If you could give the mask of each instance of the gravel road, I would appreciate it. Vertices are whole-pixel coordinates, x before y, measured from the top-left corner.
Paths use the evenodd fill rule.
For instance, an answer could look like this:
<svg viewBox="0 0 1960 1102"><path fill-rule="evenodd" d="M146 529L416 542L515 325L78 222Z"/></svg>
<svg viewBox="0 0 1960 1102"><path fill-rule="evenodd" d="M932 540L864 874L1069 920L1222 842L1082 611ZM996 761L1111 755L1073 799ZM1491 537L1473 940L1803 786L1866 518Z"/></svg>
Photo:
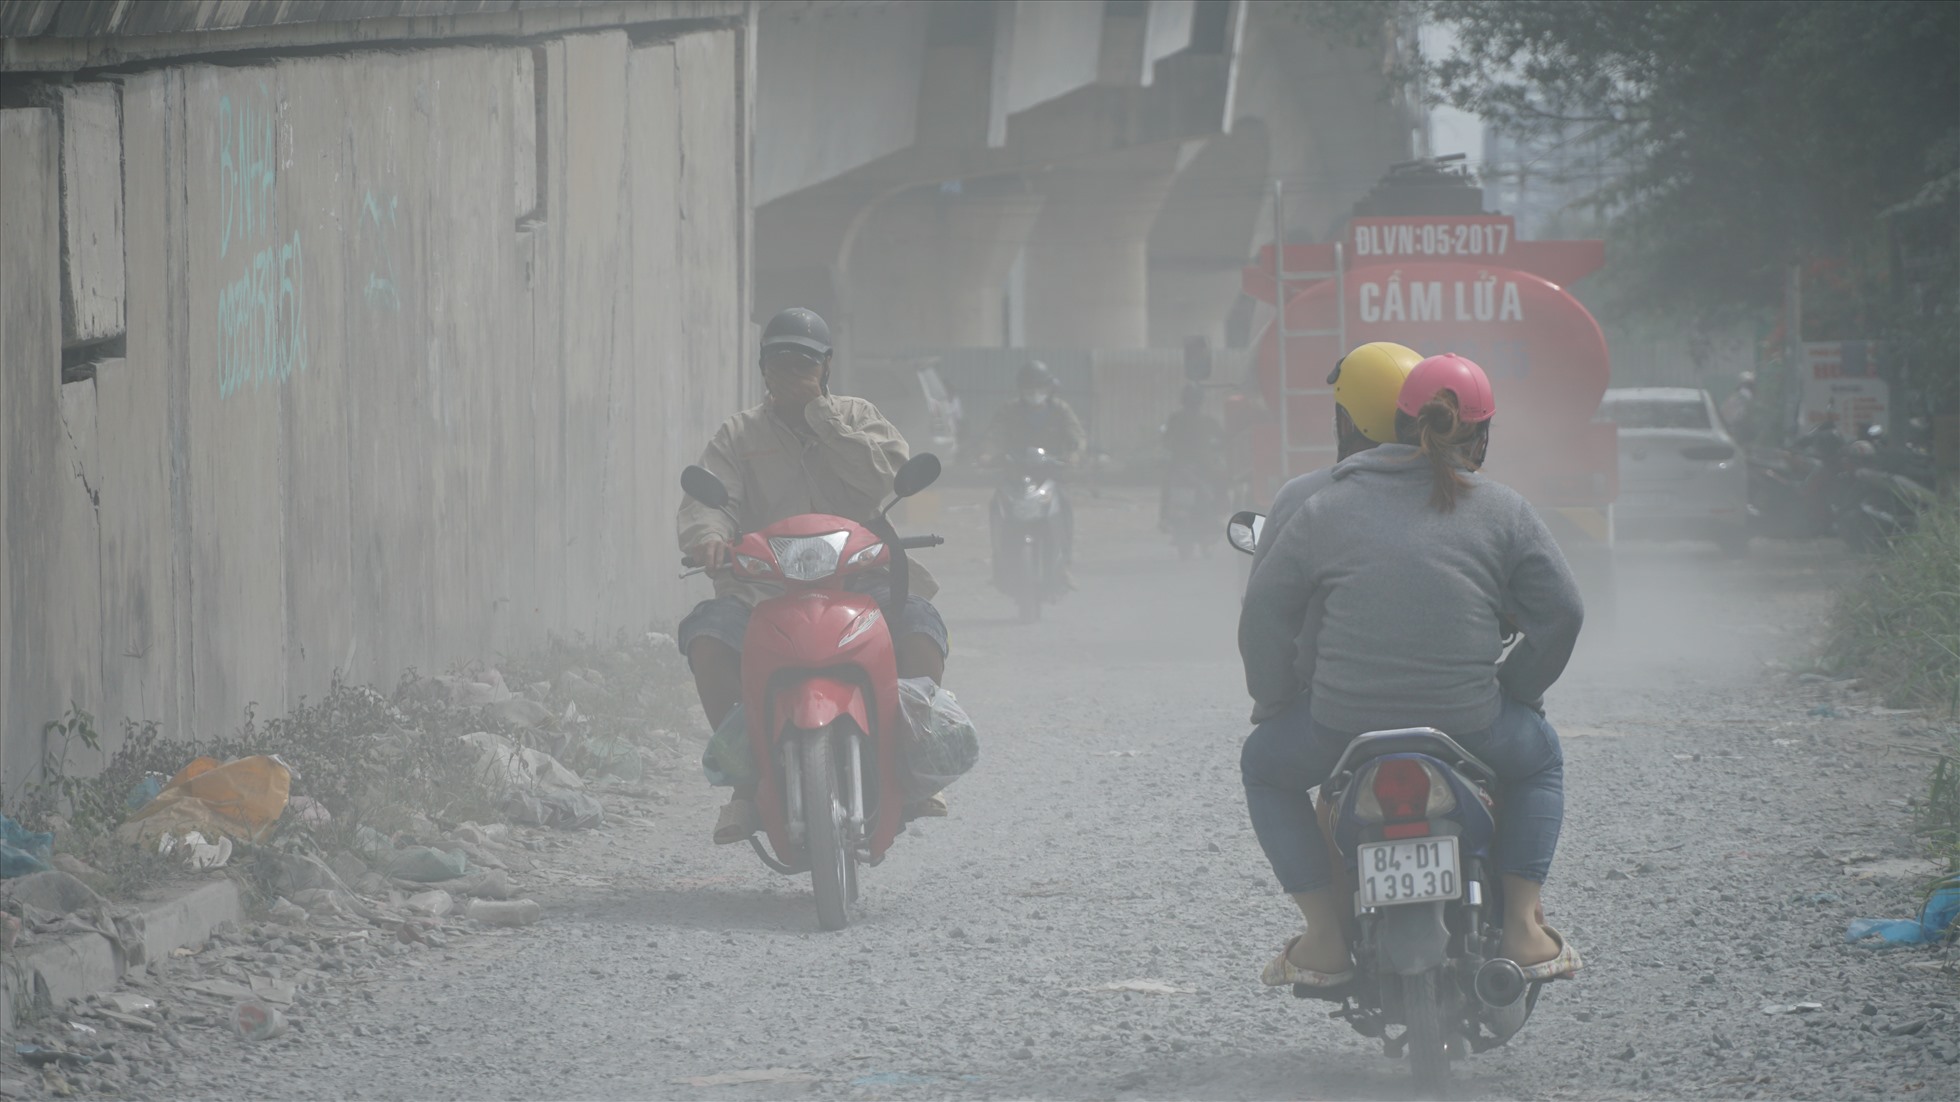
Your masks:
<svg viewBox="0 0 1960 1102"><path fill-rule="evenodd" d="M1130 490L1080 498L1079 592L1031 627L985 586L984 492L947 488L930 525L950 537L932 559L956 647L947 679L982 727L983 763L951 790L953 817L916 826L868 877L854 926L819 935L805 878L776 877L745 849L708 844L717 793L684 777L667 804L644 807L550 855L543 923L393 958L310 1009L291 1041L257 1046L205 1029L125 1096L223 1098L1399 1098L1409 1071L1311 1005L1259 986L1256 973L1296 924L1246 824L1237 766L1247 709L1234 643L1236 565L1227 549L1186 565L1154 530L1154 492ZM1847 920L1913 912L1908 810L1925 773L1914 717L1884 714L1842 685L1800 682L1763 661L1802 652L1846 564L1833 547L1763 544L1743 563L1691 545L1635 546L1623 555L1619 622L1593 629L1549 707L1567 742L1569 817L1547 897L1548 914L1586 953L1585 978L1550 991L1514 1045L1459 1065L1468 1098L1953 1098L1960 1078L1960 984L1925 951L1876 953L1842 943ZM1159 980L1175 994L1098 991L1128 980ZM754 1071L762 1081L697 1087L686 1079ZM1764 1013L1800 1001L1822 1004L1812 1012Z"/></svg>

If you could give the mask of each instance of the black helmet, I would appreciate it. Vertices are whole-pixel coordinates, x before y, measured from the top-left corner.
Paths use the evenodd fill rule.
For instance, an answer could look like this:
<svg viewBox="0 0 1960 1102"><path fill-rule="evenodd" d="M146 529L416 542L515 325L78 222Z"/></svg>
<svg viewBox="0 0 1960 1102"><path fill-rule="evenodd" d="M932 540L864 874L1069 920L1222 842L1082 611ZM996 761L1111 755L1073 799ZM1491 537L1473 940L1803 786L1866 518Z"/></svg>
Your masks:
<svg viewBox="0 0 1960 1102"><path fill-rule="evenodd" d="M1020 368L1017 377L1018 385L1022 387L1037 386L1053 389L1056 385L1054 376L1046 364L1038 360L1031 360Z"/></svg>
<svg viewBox="0 0 1960 1102"><path fill-rule="evenodd" d="M832 352L830 331L824 320L813 311L803 308L788 308L774 315L763 329L760 351L765 354L776 348L792 348L818 359L826 358Z"/></svg>

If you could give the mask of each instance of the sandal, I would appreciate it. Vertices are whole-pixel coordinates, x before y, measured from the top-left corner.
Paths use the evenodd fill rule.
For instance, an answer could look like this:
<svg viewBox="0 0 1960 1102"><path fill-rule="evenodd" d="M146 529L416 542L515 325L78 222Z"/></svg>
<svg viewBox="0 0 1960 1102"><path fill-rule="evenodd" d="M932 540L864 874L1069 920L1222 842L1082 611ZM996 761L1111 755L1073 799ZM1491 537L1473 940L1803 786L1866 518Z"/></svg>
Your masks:
<svg viewBox="0 0 1960 1102"><path fill-rule="evenodd" d="M713 835L714 844L721 845L740 843L753 835L758 828L754 805L751 801L734 797L720 809Z"/></svg>
<svg viewBox="0 0 1960 1102"><path fill-rule="evenodd" d="M1529 966L1520 966L1526 983L1541 983L1559 979L1572 979L1583 966L1583 959L1577 950L1555 928L1545 925L1543 929L1559 945L1559 952L1549 960Z"/></svg>
<svg viewBox="0 0 1960 1102"><path fill-rule="evenodd" d="M1292 938L1277 956L1263 970L1260 981L1267 986L1293 986L1307 989L1304 994L1314 997L1340 999L1346 988L1355 979L1352 967L1340 973L1325 973L1303 968L1293 964L1289 958L1290 951L1304 935Z"/></svg>
<svg viewBox="0 0 1960 1102"><path fill-rule="evenodd" d="M932 817L937 818L947 817L949 813L948 804L943 794L935 794L905 805L902 811L903 819L908 822L915 819Z"/></svg>

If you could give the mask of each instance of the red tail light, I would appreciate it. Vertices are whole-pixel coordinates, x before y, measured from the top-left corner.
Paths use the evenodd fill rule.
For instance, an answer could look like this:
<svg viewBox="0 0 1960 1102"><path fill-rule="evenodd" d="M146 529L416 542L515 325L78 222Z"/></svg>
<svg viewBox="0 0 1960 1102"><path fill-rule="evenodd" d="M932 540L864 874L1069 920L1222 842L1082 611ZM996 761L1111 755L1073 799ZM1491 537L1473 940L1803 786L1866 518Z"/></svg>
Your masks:
<svg viewBox="0 0 1960 1102"><path fill-rule="evenodd" d="M1430 779L1422 764L1414 760L1395 760L1381 763L1376 769L1372 787L1386 820L1422 819L1426 817L1430 791Z"/></svg>

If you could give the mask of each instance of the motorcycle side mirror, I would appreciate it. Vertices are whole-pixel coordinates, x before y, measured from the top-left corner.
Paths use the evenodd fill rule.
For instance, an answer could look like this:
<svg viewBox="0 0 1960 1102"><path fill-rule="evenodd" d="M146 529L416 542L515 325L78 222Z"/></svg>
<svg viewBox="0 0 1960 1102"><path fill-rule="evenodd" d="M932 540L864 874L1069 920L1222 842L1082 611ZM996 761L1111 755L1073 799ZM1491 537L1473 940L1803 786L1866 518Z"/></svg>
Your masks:
<svg viewBox="0 0 1960 1102"><path fill-rule="evenodd" d="M701 466L691 465L682 470L681 481L682 490L691 498L714 509L726 509L730 499L727 489L718 477Z"/></svg>
<svg viewBox="0 0 1960 1102"><path fill-rule="evenodd" d="M1240 511L1229 518L1226 531L1228 543L1235 549L1249 555L1255 553L1262 534L1266 519L1265 515L1252 511Z"/></svg>
<svg viewBox="0 0 1960 1102"><path fill-rule="evenodd" d="M942 466L937 456L931 453L918 453L903 464L894 477L893 492L900 500L915 495L935 482L941 474Z"/></svg>

